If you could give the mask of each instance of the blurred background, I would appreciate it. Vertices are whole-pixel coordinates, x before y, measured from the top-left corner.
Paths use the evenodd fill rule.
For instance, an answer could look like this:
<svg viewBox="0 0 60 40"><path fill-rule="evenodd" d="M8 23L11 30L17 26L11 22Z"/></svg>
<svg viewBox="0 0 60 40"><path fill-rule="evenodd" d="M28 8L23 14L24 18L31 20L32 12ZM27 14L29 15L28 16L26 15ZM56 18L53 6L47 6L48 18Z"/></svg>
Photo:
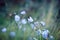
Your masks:
<svg viewBox="0 0 60 40"><path fill-rule="evenodd" d="M22 29L19 30L14 20L14 12L16 12L16 14L20 14L20 11L25 10L27 13L25 16L26 19L29 15L30 16L34 19L36 18L36 21L40 21L38 22L43 21L47 24L46 25L45 27L41 27L41 29L47 29L51 32L49 33L54 36L54 40L60 40L60 0L0 0L0 40L28 40L28 38L31 34L32 37L39 37L35 35L34 31L31 30L33 29L31 29L29 24L24 25L27 27L27 28L25 32L22 31ZM16 32L16 36L14 38L10 38L9 35L9 33L12 31ZM1 32L1 29L5 27L6 29L7 27L7 32L5 33ZM43 40L40 36L40 39L38 40ZM32 32L33 32L33 33L32 34Z"/></svg>

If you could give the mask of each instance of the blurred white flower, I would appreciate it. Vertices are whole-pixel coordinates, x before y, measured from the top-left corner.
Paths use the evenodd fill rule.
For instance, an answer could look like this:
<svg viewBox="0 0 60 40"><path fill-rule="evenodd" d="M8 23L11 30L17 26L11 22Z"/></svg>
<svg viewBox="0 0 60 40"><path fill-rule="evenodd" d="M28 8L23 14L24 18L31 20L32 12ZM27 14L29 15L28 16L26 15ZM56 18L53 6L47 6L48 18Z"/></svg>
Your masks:
<svg viewBox="0 0 60 40"><path fill-rule="evenodd" d="M10 37L15 37L16 33L14 32L10 32Z"/></svg>
<svg viewBox="0 0 60 40"><path fill-rule="evenodd" d="M47 24L43 21L40 22L42 26L45 26Z"/></svg>
<svg viewBox="0 0 60 40"><path fill-rule="evenodd" d="M4 28L3 27L2 32L6 32L7 30L8 29Z"/></svg>
<svg viewBox="0 0 60 40"><path fill-rule="evenodd" d="M21 14L24 15L26 14L26 11L21 11Z"/></svg>
<svg viewBox="0 0 60 40"><path fill-rule="evenodd" d="M39 22L37 21L33 23L35 24L33 25L38 26L39 24Z"/></svg>
<svg viewBox="0 0 60 40"><path fill-rule="evenodd" d="M42 33L42 37L46 39L48 38L49 32L48 30L44 30Z"/></svg>
<svg viewBox="0 0 60 40"><path fill-rule="evenodd" d="M29 17L28 20L28 22L33 22L33 18L31 17Z"/></svg>
<svg viewBox="0 0 60 40"><path fill-rule="evenodd" d="M26 24L27 23L26 19L22 19L21 22L22 24Z"/></svg>
<svg viewBox="0 0 60 40"><path fill-rule="evenodd" d="M20 16L19 15L15 15L15 21L18 22L20 20Z"/></svg>

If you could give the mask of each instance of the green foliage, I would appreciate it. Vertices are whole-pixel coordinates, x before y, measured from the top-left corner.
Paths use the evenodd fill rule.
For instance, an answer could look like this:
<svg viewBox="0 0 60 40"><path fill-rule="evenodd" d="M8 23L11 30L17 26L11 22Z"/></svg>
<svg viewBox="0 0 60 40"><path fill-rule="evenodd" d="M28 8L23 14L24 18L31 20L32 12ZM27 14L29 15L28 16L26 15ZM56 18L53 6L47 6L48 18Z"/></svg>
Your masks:
<svg viewBox="0 0 60 40"><path fill-rule="evenodd" d="M3 25L4 23L5 18L1 17L0 18L0 25Z"/></svg>

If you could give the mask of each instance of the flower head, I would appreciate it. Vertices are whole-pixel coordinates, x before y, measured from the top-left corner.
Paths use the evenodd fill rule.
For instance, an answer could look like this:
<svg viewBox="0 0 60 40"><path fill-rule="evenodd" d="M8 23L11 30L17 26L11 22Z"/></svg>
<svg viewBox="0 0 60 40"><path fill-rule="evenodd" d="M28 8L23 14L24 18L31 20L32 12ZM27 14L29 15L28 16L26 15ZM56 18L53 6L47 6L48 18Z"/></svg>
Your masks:
<svg viewBox="0 0 60 40"><path fill-rule="evenodd" d="M15 15L15 21L19 21L20 20L20 16L19 15Z"/></svg>
<svg viewBox="0 0 60 40"><path fill-rule="evenodd" d="M4 28L3 27L2 32L6 32L7 30L8 29Z"/></svg>
<svg viewBox="0 0 60 40"><path fill-rule="evenodd" d="M14 32L10 32L10 37L15 37L16 33Z"/></svg>
<svg viewBox="0 0 60 40"><path fill-rule="evenodd" d="M24 11L21 11L22 16L23 15L27 14L26 13L25 9Z"/></svg>
<svg viewBox="0 0 60 40"><path fill-rule="evenodd" d="M22 19L21 22L22 24L26 24L27 23L26 19Z"/></svg>

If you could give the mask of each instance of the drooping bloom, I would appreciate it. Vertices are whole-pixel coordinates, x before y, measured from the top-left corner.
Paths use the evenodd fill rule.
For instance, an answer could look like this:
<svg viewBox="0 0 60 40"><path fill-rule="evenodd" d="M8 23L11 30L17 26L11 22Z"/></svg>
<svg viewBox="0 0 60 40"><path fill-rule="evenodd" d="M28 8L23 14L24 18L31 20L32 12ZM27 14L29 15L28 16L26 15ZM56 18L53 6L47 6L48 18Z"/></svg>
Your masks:
<svg viewBox="0 0 60 40"><path fill-rule="evenodd" d="M43 21L40 22L42 26L45 26L47 24Z"/></svg>
<svg viewBox="0 0 60 40"><path fill-rule="evenodd" d="M37 21L33 23L35 24L33 25L38 26L39 24L39 22Z"/></svg>
<svg viewBox="0 0 60 40"><path fill-rule="evenodd" d="M21 22L22 24L26 24L27 23L26 19L22 19Z"/></svg>
<svg viewBox="0 0 60 40"><path fill-rule="evenodd" d="M16 33L14 32L10 32L10 37L15 37L16 35Z"/></svg>
<svg viewBox="0 0 60 40"><path fill-rule="evenodd" d="M27 14L26 13L25 9L24 11L21 11L22 16L23 15Z"/></svg>
<svg viewBox="0 0 60 40"><path fill-rule="evenodd" d="M42 33L42 37L46 39L48 38L49 32L48 30L44 30Z"/></svg>
<svg viewBox="0 0 60 40"><path fill-rule="evenodd" d="M6 32L7 30L8 29L4 28L3 27L2 32Z"/></svg>
<svg viewBox="0 0 60 40"><path fill-rule="evenodd" d="M15 15L15 21L18 22L20 20L20 16L19 15Z"/></svg>
<svg viewBox="0 0 60 40"><path fill-rule="evenodd" d="M33 22L33 18L31 17L29 17L28 20L28 22Z"/></svg>

